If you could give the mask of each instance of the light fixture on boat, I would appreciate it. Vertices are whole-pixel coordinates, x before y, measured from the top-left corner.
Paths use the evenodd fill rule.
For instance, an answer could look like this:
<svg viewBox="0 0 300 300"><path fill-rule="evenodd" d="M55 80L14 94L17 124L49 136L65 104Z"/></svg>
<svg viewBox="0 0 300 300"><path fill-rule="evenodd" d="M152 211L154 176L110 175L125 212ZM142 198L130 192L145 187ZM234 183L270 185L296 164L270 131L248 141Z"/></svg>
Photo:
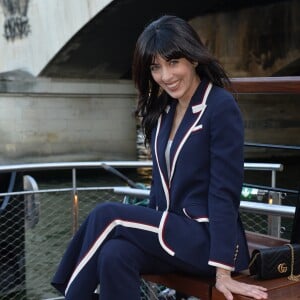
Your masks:
<svg viewBox="0 0 300 300"><path fill-rule="evenodd" d="M268 203L272 205L273 203L273 198L271 194L268 201Z"/></svg>

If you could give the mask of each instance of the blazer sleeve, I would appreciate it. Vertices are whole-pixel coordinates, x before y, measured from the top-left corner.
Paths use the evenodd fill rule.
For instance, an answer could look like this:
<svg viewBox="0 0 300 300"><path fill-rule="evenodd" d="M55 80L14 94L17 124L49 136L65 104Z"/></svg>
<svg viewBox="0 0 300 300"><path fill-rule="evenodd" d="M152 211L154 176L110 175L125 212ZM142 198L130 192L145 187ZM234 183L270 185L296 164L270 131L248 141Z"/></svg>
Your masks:
<svg viewBox="0 0 300 300"><path fill-rule="evenodd" d="M211 120L210 158L211 162L210 169L210 181L208 199L210 238L210 253L209 264L217 267L221 267L233 271L234 269L234 257L237 245L238 219L238 214L241 190L243 182L244 164L243 152L244 142L244 127L240 111L234 98L229 94L225 94L215 107L213 108Z"/></svg>

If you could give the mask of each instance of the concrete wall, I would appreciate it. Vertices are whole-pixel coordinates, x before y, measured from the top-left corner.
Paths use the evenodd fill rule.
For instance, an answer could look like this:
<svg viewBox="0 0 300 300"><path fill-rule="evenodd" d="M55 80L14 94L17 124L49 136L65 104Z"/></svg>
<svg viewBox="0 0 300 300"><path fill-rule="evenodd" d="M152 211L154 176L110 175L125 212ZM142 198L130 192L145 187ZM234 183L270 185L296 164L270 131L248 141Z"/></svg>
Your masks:
<svg viewBox="0 0 300 300"><path fill-rule="evenodd" d="M29 0L28 17L31 30L30 34L26 38L20 39L18 38L13 41L7 41L4 36L4 24L5 18L3 8L0 4L0 52L1 56L0 63L0 73L20 69L28 72L35 76L37 76L45 66L65 44L77 32L100 11L112 1L110 0Z"/></svg>
<svg viewBox="0 0 300 300"><path fill-rule="evenodd" d="M270 76L276 74L283 76L300 74L300 1L296 0L284 1L272 4L257 6L250 8L220 13L209 14L205 16L200 16L195 18L190 22L200 35L203 41L221 62L232 77Z"/></svg>
<svg viewBox="0 0 300 300"><path fill-rule="evenodd" d="M68 161L136 159L136 122L132 115L135 105L135 91L131 82L124 81L104 82L65 81L41 79L30 81L0 81L0 163L18 163Z"/></svg>

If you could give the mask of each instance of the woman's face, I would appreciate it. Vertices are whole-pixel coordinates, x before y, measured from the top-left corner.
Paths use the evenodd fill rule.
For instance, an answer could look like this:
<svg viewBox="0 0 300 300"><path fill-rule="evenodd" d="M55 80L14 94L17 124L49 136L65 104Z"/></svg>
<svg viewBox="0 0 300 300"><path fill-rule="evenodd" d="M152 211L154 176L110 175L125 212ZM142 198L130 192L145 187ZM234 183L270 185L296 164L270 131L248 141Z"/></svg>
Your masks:
<svg viewBox="0 0 300 300"><path fill-rule="evenodd" d="M166 60L157 54L154 60L150 67L151 74L155 82L173 98L177 99L181 101L185 101L189 102L200 82L200 79L195 70L196 65L184 58Z"/></svg>

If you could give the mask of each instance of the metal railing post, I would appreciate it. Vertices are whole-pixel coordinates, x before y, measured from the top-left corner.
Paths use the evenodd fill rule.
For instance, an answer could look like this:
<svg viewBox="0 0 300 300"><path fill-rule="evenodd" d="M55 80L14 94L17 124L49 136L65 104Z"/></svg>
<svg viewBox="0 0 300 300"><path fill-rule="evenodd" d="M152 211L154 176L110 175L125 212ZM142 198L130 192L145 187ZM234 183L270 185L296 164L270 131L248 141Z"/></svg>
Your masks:
<svg viewBox="0 0 300 300"><path fill-rule="evenodd" d="M281 231L281 217L279 216L268 216L268 234L273 236L280 237ZM272 204L281 205L281 193L277 192L270 192L269 195L269 204ZM271 173L271 185L274 189L276 186L276 170L272 170Z"/></svg>
<svg viewBox="0 0 300 300"><path fill-rule="evenodd" d="M72 193L72 209L73 215L72 213L73 218L72 227L72 231L73 235L75 234L78 228L78 200L77 185L76 174L76 170L74 167L72 170L72 188L73 186Z"/></svg>

